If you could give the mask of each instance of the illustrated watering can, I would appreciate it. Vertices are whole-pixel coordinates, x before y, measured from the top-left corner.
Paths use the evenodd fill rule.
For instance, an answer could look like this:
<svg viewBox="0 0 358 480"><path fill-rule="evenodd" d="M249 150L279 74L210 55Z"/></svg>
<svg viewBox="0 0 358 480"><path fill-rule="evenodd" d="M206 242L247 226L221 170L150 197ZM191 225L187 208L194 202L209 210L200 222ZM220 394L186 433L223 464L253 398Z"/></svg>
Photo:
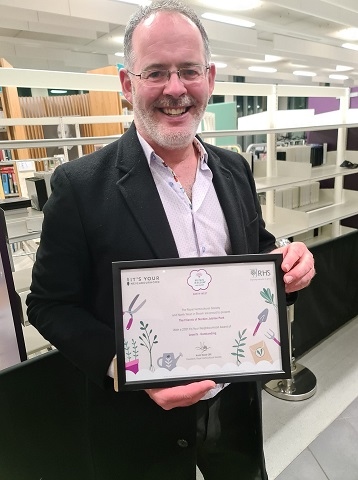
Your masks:
<svg viewBox="0 0 358 480"><path fill-rule="evenodd" d="M164 368L170 371L176 367L178 359L182 356L182 352L175 358L173 352L166 352L168 353L163 353L163 355L157 359L157 363L160 368Z"/></svg>

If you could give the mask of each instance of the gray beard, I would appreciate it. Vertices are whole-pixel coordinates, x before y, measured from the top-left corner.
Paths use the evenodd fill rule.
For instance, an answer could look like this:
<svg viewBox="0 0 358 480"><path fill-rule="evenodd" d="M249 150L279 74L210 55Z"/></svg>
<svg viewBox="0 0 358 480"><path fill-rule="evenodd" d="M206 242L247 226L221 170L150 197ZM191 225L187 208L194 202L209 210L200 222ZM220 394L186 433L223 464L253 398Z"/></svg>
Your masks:
<svg viewBox="0 0 358 480"><path fill-rule="evenodd" d="M195 136L202 118L206 109L200 111L192 118L191 123L187 126L186 131L181 130L177 132L173 131L169 134L164 134L162 130L159 122L154 121L150 114L147 111L143 112L143 110L137 106L134 91L133 94L133 107L135 114L135 122L140 131L144 132L157 144L163 148L170 150L174 150L178 148L185 148L191 144Z"/></svg>

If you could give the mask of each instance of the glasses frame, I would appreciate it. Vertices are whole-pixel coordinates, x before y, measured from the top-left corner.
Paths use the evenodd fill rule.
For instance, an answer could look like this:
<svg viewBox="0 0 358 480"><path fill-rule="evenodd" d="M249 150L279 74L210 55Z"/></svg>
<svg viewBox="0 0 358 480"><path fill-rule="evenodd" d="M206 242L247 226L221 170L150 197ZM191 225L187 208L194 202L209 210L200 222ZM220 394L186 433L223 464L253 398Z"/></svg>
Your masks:
<svg viewBox="0 0 358 480"><path fill-rule="evenodd" d="M169 82L172 74L176 73L180 81L184 84L188 84L195 83L196 79L192 81L183 80L181 77L181 70L188 69L192 67L204 67L204 72L198 76L200 77L205 75L206 72L210 69L210 65L198 64L195 64L184 67L182 67L176 70L162 69L145 70L138 74L136 74L127 69L128 73L134 76L139 77L140 80L145 81L149 81L148 84L160 86L164 85ZM146 78L142 78L143 73L148 72L154 72L157 71L167 71L167 78L164 83L160 83L152 82Z"/></svg>

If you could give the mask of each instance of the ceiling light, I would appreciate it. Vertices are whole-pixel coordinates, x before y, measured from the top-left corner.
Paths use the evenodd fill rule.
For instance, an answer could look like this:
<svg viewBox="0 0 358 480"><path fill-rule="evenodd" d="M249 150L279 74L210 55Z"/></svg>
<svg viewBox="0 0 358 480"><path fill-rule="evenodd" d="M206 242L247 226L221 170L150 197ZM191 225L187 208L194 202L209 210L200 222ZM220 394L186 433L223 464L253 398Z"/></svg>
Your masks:
<svg viewBox="0 0 358 480"><path fill-rule="evenodd" d="M345 29L338 31L336 35L341 38L346 40L350 40L353 41L358 40L358 28L349 28Z"/></svg>
<svg viewBox="0 0 358 480"><path fill-rule="evenodd" d="M67 93L67 90L57 89L52 89L51 88L50 93L58 94L62 94Z"/></svg>
<svg viewBox="0 0 358 480"><path fill-rule="evenodd" d="M240 19L232 17L217 14L211 13L204 13L203 15L202 13L202 18L219 22L230 24L247 28L255 27L255 23Z"/></svg>
<svg viewBox="0 0 358 480"><path fill-rule="evenodd" d="M120 57L124 57L124 53L122 52L117 52L113 55Z"/></svg>
<svg viewBox="0 0 358 480"><path fill-rule="evenodd" d="M151 4L152 2L149 0L116 0L122 3L126 3L143 6L147 6Z"/></svg>
<svg viewBox="0 0 358 480"><path fill-rule="evenodd" d="M119 36L117 37L112 37L112 39L117 43L121 43L122 45L124 41L124 37L123 36Z"/></svg>
<svg viewBox="0 0 358 480"><path fill-rule="evenodd" d="M223 62L214 62L214 63L217 69L218 68L226 68L227 66L227 64Z"/></svg>
<svg viewBox="0 0 358 480"><path fill-rule="evenodd" d="M278 69L270 67L256 66L251 66L247 68L249 69L248 70L256 72L270 73L274 73L278 71L276 70Z"/></svg>
<svg viewBox="0 0 358 480"><path fill-rule="evenodd" d="M220 10L241 11L248 10L256 8L261 6L262 2L259 0L220 0ZM217 9L218 4L218 0L206 0L199 2L207 7L211 7Z"/></svg>
<svg viewBox="0 0 358 480"><path fill-rule="evenodd" d="M340 80L347 80L349 77L346 75L334 74L333 74L329 75L330 80L331 79Z"/></svg>
<svg viewBox="0 0 358 480"><path fill-rule="evenodd" d="M281 57L274 55L265 55L264 59L266 63L267 62L273 62L281 60L282 57Z"/></svg>
<svg viewBox="0 0 358 480"><path fill-rule="evenodd" d="M336 71L342 71L340 72L347 71L353 70L353 67L345 66L341 65L337 65L336 67Z"/></svg>
<svg viewBox="0 0 358 480"><path fill-rule="evenodd" d="M297 76L301 76L312 77L316 76L316 73L308 71L297 71L299 70L293 72L293 74Z"/></svg>
<svg viewBox="0 0 358 480"><path fill-rule="evenodd" d="M358 45L350 43L346 43L342 44L342 47L348 49L357 50L358 52Z"/></svg>

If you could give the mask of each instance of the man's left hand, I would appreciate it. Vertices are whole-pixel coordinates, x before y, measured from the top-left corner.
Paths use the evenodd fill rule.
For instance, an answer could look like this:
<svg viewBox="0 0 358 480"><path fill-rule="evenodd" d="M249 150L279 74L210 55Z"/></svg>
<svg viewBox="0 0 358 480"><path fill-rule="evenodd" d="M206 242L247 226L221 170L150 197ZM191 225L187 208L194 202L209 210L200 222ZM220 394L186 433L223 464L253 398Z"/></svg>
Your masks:
<svg viewBox="0 0 358 480"><path fill-rule="evenodd" d="M300 242L294 242L274 250L270 253L282 253L283 255L282 269L285 273L283 278L285 283L285 293L291 293L302 289L309 285L316 272L314 266L314 260L313 256L304 243Z"/></svg>

